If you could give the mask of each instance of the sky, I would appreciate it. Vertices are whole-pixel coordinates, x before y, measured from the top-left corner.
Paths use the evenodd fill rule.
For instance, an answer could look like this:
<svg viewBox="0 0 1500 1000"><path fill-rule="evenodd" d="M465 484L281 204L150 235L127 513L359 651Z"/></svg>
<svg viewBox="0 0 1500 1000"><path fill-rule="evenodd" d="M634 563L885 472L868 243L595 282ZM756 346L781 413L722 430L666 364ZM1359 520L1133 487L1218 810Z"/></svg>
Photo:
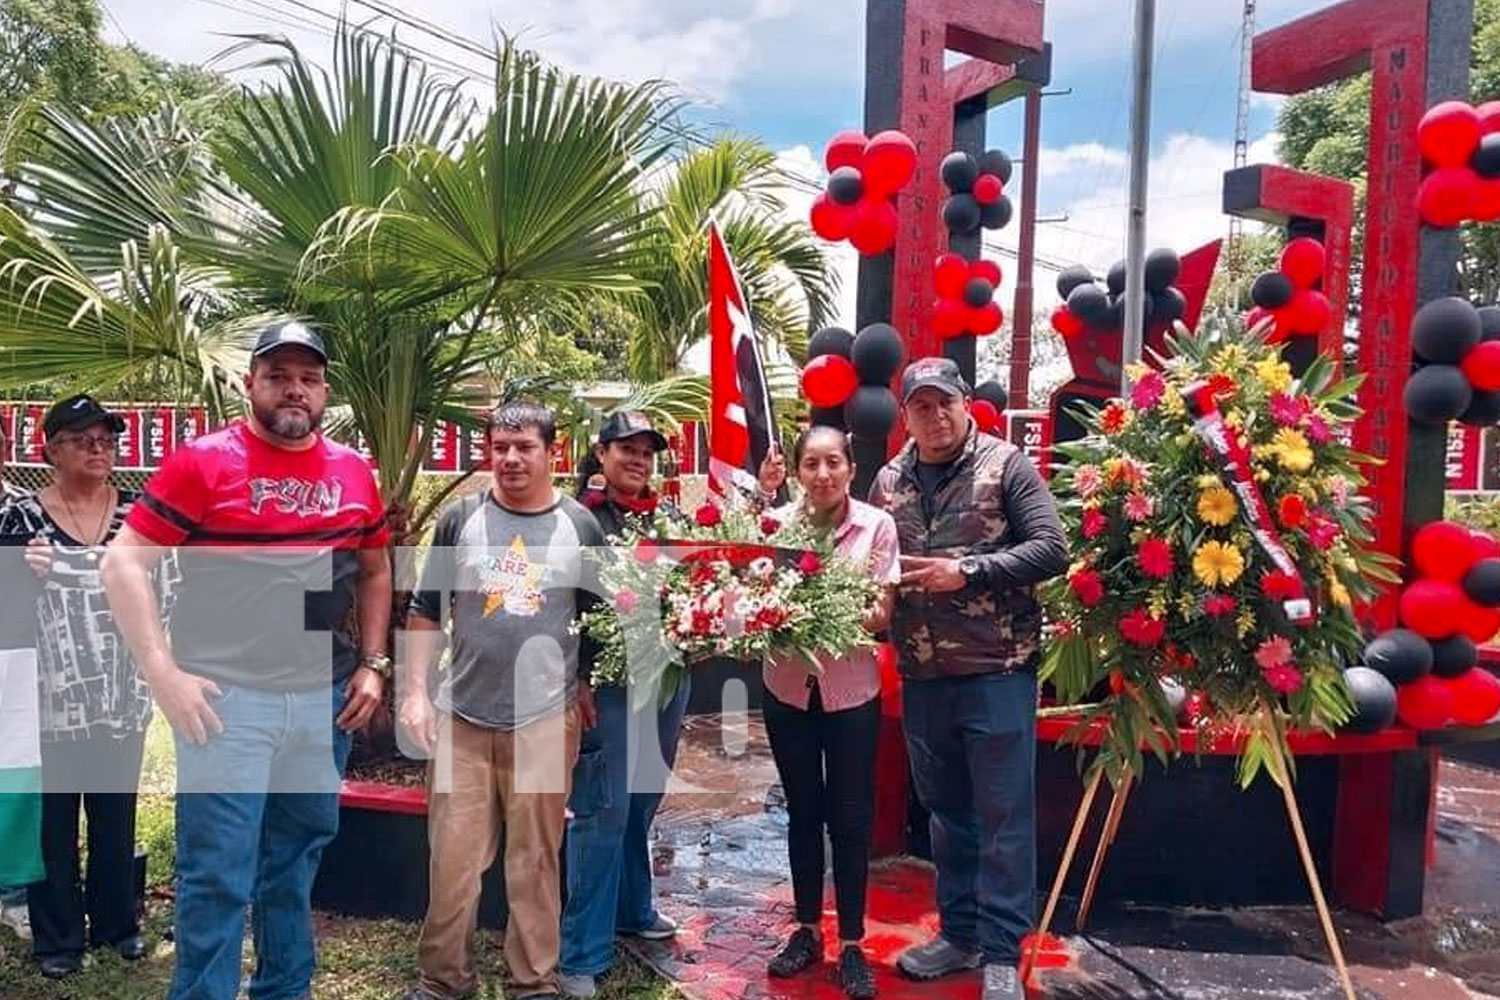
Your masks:
<svg viewBox="0 0 1500 1000"><path fill-rule="evenodd" d="M758 137L778 152L782 165L821 184L821 149L833 132L861 125L865 0L410 0L349 0L350 20L379 19L379 9L441 25L449 37L436 38L410 25L396 25L399 40L480 72L484 59L461 46L484 46L502 29L566 68L621 80L668 79L680 86L698 121ZM1054 221L1038 227L1038 251L1043 257L1102 269L1123 255L1126 209L1132 10L1129 0L1046 0L1046 36L1053 45L1053 77L1043 114L1039 214ZM1219 207L1221 174L1231 166L1240 52L1240 6L1236 0L1158 0L1148 217L1149 243L1187 251L1228 230ZM178 0L164 17L160 0L103 0L113 40L128 40L173 60L203 63L222 50L237 32L284 32L311 52L329 49L327 30L340 9L337 0ZM1252 103L1250 163L1274 160L1276 99L1257 96ZM1021 144L1020 101L991 113L987 145L1017 153ZM1326 0L1259 0L1261 30L1323 6ZM853 313L853 254L835 255L846 280L846 312ZM1052 271L1037 271L1040 304L1054 298ZM791 188L789 210L804 216L811 196ZM1000 244L1015 246L1015 225L999 233ZM390 28L389 16L374 23Z"/></svg>

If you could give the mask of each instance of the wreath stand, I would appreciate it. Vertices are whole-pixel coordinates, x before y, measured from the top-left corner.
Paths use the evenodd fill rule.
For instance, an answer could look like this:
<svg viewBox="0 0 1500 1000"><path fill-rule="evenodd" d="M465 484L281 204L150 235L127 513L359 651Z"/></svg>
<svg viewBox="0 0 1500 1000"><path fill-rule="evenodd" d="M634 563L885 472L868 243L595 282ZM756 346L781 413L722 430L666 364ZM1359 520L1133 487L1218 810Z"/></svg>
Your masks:
<svg viewBox="0 0 1500 1000"><path fill-rule="evenodd" d="M1289 820L1325 937L1347 1000L1358 1000L1312 853L1290 778L1290 770L1283 745L1278 744L1268 761L1272 779L1281 788ZM1038 966L1038 961L1099 790L1105 776L1103 768L1096 768L1086 786L1040 923L1022 963L1022 981L1026 981ZM1133 776L1128 766L1122 773L1119 785L1113 788L1112 798L1094 854L1078 910L1076 925L1080 933L1087 923L1106 856L1116 836L1133 784Z"/></svg>

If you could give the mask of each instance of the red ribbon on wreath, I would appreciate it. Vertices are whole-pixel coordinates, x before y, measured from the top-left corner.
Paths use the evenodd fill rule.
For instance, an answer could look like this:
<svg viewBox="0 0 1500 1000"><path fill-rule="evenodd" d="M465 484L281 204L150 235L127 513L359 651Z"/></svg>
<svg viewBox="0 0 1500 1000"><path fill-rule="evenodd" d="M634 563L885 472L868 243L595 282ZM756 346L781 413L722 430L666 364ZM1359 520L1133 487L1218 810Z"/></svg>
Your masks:
<svg viewBox="0 0 1500 1000"><path fill-rule="evenodd" d="M1229 480L1230 486L1239 498L1244 515L1258 544L1287 581L1291 582L1295 592L1282 601L1282 608L1293 625L1308 626L1315 620L1312 603L1306 596L1299 569L1281 541L1269 508L1255 481L1251 452L1240 435L1228 427L1218 407L1211 383L1203 381L1187 385L1182 392L1193 421L1193 429Z"/></svg>

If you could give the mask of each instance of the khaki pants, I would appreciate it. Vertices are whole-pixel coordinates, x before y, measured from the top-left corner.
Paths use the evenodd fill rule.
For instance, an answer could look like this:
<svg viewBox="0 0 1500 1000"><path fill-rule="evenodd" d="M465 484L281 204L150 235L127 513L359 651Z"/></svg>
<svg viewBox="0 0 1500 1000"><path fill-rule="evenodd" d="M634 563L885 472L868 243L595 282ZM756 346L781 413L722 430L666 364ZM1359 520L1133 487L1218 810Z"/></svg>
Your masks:
<svg viewBox="0 0 1500 1000"><path fill-rule="evenodd" d="M580 730L578 709L571 705L565 713L538 720L514 731L486 729L448 715L441 720L438 752L429 766L430 897L418 949L422 988L436 997L451 1000L473 994L479 985L472 958L472 937L476 928L482 876L494 861L502 828L505 836L504 874L509 912L503 950L513 983L510 995L518 997L555 992L560 942L561 895L559 862L572 769L578 753Z"/></svg>

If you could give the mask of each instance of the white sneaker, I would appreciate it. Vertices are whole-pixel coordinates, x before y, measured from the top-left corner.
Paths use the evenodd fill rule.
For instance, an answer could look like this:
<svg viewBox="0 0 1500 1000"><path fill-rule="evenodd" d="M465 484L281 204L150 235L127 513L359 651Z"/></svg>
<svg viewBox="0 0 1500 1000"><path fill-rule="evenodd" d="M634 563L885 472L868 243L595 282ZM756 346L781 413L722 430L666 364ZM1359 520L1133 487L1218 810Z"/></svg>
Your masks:
<svg viewBox="0 0 1500 1000"><path fill-rule="evenodd" d="M990 963L983 966L983 987L982 1000L1025 1000L1025 993L1019 981L1015 967L1006 964Z"/></svg>
<svg viewBox="0 0 1500 1000"><path fill-rule="evenodd" d="M28 906L20 905L0 907L0 925L8 927L22 940L29 941L32 937Z"/></svg>
<svg viewBox="0 0 1500 1000"><path fill-rule="evenodd" d="M597 984L594 976L587 975L558 974L559 991L563 996L573 998L594 998L597 993Z"/></svg>

